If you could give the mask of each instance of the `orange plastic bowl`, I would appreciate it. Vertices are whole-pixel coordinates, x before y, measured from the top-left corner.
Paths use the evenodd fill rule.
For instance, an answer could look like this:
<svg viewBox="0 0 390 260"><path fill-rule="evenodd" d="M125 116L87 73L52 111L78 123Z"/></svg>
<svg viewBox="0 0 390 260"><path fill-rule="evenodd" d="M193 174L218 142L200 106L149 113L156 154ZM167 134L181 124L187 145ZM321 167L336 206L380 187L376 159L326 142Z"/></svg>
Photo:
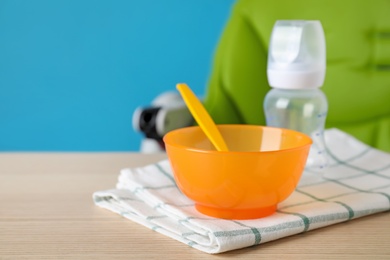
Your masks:
<svg viewBox="0 0 390 260"><path fill-rule="evenodd" d="M286 199L295 189L300 179L307 159L310 146L312 142L311 138L304 134L296 131L285 129L251 125L217 125L229 148L228 152L216 151L199 126L181 128L167 133L164 137L167 152L177 185L184 194L195 202L196 209L202 213L214 217L228 219L250 219L263 217L275 213L278 203Z"/></svg>

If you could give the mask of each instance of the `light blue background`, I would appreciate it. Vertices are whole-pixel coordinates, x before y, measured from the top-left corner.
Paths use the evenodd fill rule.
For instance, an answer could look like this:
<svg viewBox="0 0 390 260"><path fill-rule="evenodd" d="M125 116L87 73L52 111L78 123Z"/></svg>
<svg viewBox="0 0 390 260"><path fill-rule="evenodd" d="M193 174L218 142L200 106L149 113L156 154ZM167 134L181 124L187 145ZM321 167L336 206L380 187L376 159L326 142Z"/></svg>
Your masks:
<svg viewBox="0 0 390 260"><path fill-rule="evenodd" d="M114 0L63 0L59 1L47 0L0 0L0 151L137 151L140 145L141 135L132 129L132 115L137 106L147 106L161 92L175 89L176 82L187 82L197 95L203 95L211 68L214 51L233 4L233 0Z"/></svg>

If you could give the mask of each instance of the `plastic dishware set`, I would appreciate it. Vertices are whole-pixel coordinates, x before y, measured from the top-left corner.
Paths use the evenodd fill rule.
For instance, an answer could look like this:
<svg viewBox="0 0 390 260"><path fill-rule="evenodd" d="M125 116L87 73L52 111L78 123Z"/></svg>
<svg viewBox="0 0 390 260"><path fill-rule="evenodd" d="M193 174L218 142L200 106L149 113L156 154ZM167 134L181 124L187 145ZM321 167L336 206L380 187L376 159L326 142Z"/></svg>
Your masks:
<svg viewBox="0 0 390 260"><path fill-rule="evenodd" d="M184 84L178 84L177 88L191 113L199 126L185 127L168 132L164 137L165 148L179 189L189 198L193 200L198 211L209 216L227 219L251 219L263 217L273 214L276 210L279 203L290 196L298 184L305 167L313 141L316 149L323 146L322 139L317 140L313 139L313 131L321 133L325 119L314 121L310 118L317 114L309 115L307 111L309 106L316 112L315 103L309 101L301 102L303 111L302 116L297 111L297 101L292 99L288 101L296 106L291 107L280 107L281 102L276 102L273 118L280 115L279 121L272 121L272 126L244 125L216 125L189 87ZM325 66L323 61L325 54L321 26L318 21L284 21L275 24L273 39L277 46L271 46L272 53L278 57L271 63L274 75L276 69L283 68L282 75L286 74L289 82L294 79L303 84L303 88L316 90L323 82ZM318 125L311 127L307 133L299 128L292 131L290 116L292 107L294 109L294 120L300 124L318 122ZM318 71L306 72L305 68L313 68L306 63L314 60L319 64ZM302 87L298 84L287 88L298 93L290 96L299 96ZM271 115L269 96L265 103L267 116ZM319 43L313 46L313 35L321 35ZM292 71L284 71L288 64L283 63L291 63ZM284 89L284 84L276 84L277 87ZM301 55L299 50L300 46L305 48ZM319 34L312 32L317 29ZM272 77L271 84L276 80ZM297 48L291 52L291 47ZM319 79L314 78L318 73ZM280 57L286 53L287 57ZM290 53L297 54L291 57ZM307 82L305 77L310 77Z"/></svg>

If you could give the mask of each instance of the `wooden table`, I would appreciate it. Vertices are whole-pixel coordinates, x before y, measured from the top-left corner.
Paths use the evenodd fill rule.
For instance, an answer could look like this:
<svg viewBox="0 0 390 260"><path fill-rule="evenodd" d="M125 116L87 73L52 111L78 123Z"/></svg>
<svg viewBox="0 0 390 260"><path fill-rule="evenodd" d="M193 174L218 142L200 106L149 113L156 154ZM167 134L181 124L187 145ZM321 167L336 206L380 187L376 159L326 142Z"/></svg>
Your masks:
<svg viewBox="0 0 390 260"><path fill-rule="evenodd" d="M109 211L94 205L91 196L94 191L114 188L120 168L142 166L165 158L165 154L145 155L130 153L0 153L0 259L158 259L218 259L222 258L267 259L390 259L390 212L382 213L267 243L258 246L229 252L217 255L209 255L146 228Z"/></svg>

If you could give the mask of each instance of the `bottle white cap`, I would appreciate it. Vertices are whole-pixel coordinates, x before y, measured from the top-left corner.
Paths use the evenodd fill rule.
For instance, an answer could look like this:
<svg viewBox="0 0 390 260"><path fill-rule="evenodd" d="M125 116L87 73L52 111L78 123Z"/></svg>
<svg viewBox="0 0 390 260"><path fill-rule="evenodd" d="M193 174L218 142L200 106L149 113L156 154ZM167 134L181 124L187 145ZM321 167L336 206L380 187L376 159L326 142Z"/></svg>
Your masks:
<svg viewBox="0 0 390 260"><path fill-rule="evenodd" d="M267 73L269 85L274 88L291 89L303 89L318 88L322 86L325 78L326 62L326 48L324 32L320 21L290 20L280 20L275 23L272 33L269 48Z"/></svg>

